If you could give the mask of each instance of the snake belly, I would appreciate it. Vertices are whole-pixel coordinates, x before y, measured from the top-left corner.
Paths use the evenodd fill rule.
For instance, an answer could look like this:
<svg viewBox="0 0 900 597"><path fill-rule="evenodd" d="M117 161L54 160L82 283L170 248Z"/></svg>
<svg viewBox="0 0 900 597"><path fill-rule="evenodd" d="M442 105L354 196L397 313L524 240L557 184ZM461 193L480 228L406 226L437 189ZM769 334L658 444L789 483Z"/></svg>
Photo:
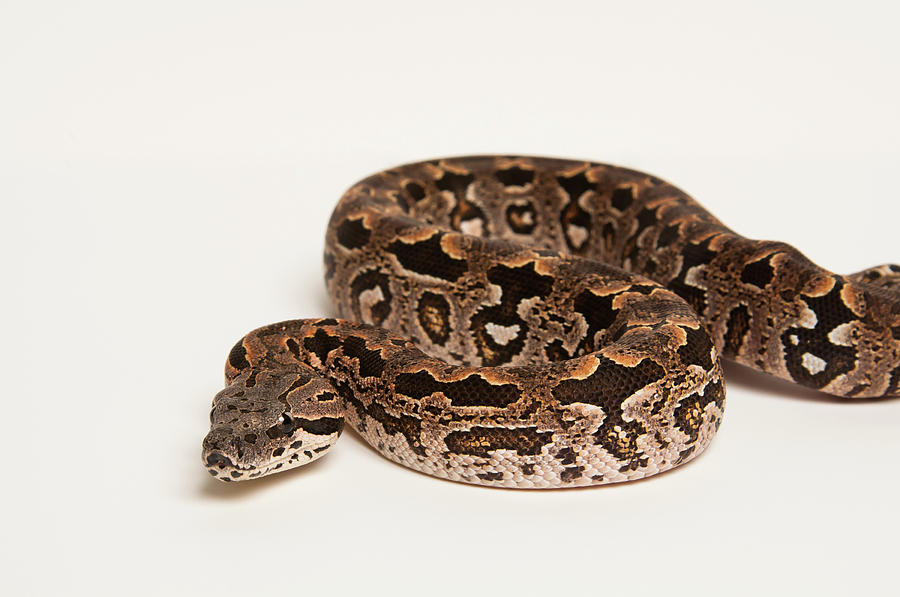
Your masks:
<svg viewBox="0 0 900 597"><path fill-rule="evenodd" d="M334 445L346 421L383 456L410 468L450 480L502 487L545 488L607 484L646 477L690 461L708 445L720 424L725 404L720 355L785 379L842 397L874 397L900 394L900 266L885 264L845 277L824 270L785 243L746 239L731 231L682 191L651 175L611 165L538 157L474 156L408 164L370 176L348 189L335 209L326 233L325 278L338 319L301 319L269 325L249 333L231 350L226 367L227 387L214 398L210 432L204 441L204 461L210 473L225 481L254 478L314 461Z"/></svg>

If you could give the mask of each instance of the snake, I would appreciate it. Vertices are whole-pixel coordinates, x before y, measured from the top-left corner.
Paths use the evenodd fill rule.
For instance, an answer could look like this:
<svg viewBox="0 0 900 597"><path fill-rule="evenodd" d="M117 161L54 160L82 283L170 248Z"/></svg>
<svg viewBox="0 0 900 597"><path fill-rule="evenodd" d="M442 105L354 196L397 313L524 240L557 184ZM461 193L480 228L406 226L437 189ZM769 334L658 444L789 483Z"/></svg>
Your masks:
<svg viewBox="0 0 900 597"><path fill-rule="evenodd" d="M722 421L726 396L721 359L729 359L785 380L848 399L900 396L900 265L879 265L844 277L819 267L788 243L747 239L728 228L683 191L653 175L613 165L549 157L488 155L437 159L403 165L371 175L347 189L332 213L325 237L324 274L336 318L297 319L264 326L245 335L226 357L225 388L214 398L201 458L210 475L227 482L254 479L314 462L333 446L347 424L381 455L410 469L453 481L507 488L555 488L610 484L649 477L691 461L707 448Z"/></svg>

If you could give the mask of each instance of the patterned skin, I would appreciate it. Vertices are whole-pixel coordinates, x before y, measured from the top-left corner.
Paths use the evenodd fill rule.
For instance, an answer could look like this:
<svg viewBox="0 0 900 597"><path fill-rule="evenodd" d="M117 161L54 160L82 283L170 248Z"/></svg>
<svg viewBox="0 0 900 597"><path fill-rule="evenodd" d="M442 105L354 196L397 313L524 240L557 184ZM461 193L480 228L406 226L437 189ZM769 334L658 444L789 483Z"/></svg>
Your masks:
<svg viewBox="0 0 900 597"><path fill-rule="evenodd" d="M724 226L682 191L650 175L612 166L546 158L482 156L410 164L376 174L352 186L335 209L326 236L326 282L339 319L299 320L265 326L247 335L232 350L226 369L227 387L214 399L210 433L204 441L204 460L210 473L222 480L244 480L303 464L321 456L336 441L345 421L384 456L422 472L454 480L504 487L563 487L602 484L642 478L684 463L705 449L721 421L724 399L720 356L841 397L900 395L900 267L886 264L846 277L821 269L788 244L745 239Z"/></svg>

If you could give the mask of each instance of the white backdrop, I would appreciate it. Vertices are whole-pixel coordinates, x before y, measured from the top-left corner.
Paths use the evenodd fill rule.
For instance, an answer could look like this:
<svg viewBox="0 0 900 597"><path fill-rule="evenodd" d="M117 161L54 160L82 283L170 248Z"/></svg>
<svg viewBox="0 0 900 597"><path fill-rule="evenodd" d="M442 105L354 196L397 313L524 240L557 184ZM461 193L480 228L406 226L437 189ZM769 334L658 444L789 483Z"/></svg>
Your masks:
<svg viewBox="0 0 900 597"><path fill-rule="evenodd" d="M408 161L468 153L525 153L606 161L652 172L687 190L724 221L748 236L789 241L833 271L848 272L899 258L897 164L900 155L899 10L889 2L466 2L219 2L3 2L0 6L0 193L2 220L4 330L2 391L4 491L2 550L4 594L352 594L400 595L625 594L874 594L896 590L896 543L900 530L900 401L841 402L731 366L725 421L710 449L690 465L646 481L599 489L547 492L490 490L435 480L385 461L349 432L328 457L307 468L240 486L218 484L203 470L199 455L211 398L221 386L225 353L244 332L271 321L330 313L321 275L322 236L330 210L345 187L373 171Z"/></svg>

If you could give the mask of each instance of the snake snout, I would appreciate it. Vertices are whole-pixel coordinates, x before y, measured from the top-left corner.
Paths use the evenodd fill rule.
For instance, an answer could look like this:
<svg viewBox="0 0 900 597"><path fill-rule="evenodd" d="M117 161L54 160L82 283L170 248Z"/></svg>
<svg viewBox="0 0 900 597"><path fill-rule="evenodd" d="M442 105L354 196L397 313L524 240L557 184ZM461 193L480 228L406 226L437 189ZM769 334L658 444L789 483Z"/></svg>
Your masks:
<svg viewBox="0 0 900 597"><path fill-rule="evenodd" d="M237 478L240 477L234 473L240 469L239 464L243 451L241 442L236 442L229 429L213 429L204 439L202 455L203 462L210 474L224 480L231 480L231 477Z"/></svg>
<svg viewBox="0 0 900 597"><path fill-rule="evenodd" d="M237 479L241 476L238 468L230 457L218 449L208 449L204 445L203 460L207 470L212 476L225 481L230 481L234 478Z"/></svg>

